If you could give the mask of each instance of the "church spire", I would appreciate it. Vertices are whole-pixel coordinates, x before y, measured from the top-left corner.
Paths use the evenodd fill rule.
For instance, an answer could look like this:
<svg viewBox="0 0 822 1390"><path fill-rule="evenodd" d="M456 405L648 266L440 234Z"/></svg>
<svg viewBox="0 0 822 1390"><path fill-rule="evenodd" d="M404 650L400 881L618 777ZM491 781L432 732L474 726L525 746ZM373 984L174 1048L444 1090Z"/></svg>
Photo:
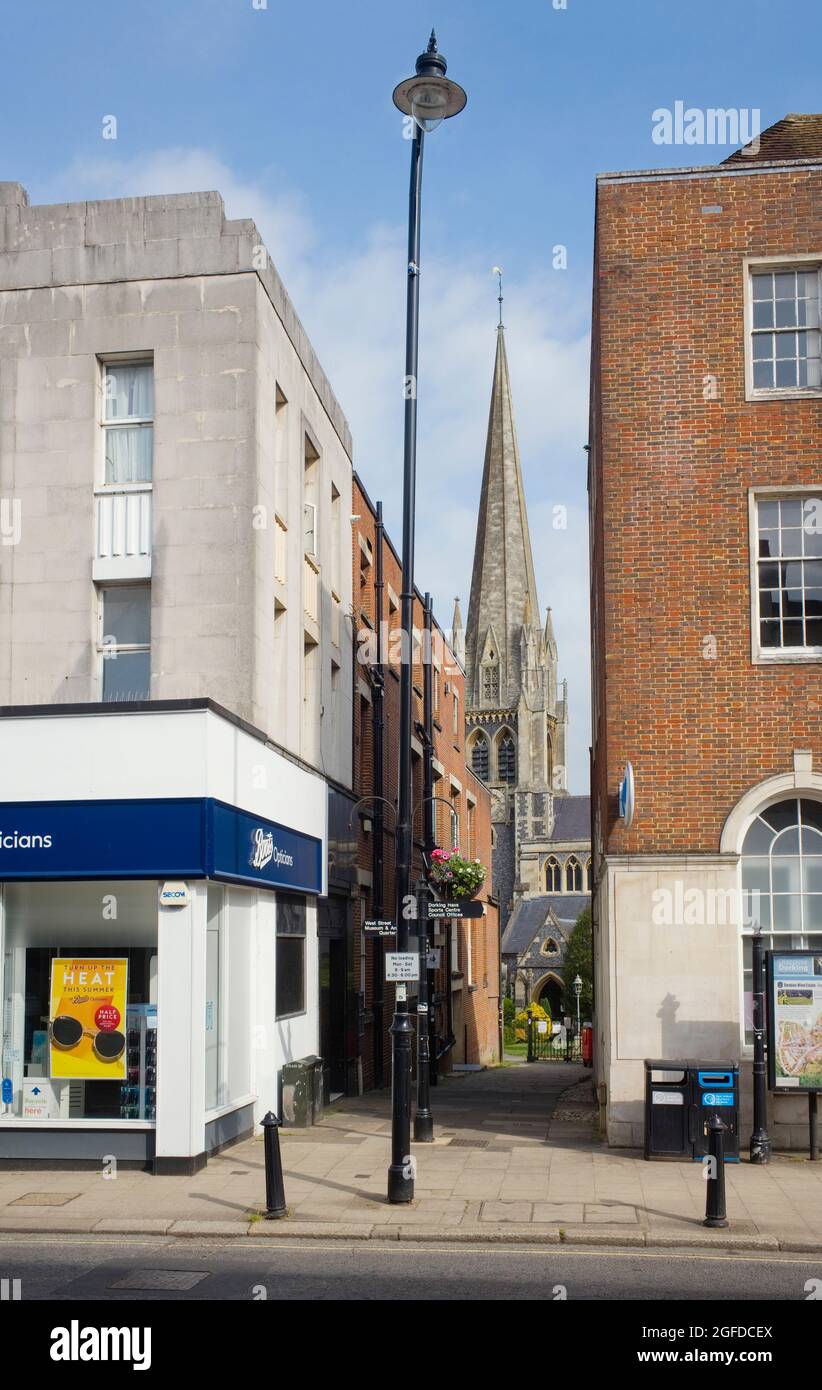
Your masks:
<svg viewBox="0 0 822 1390"><path fill-rule="evenodd" d="M451 648L454 655L463 667L465 660L465 636L458 595L454 600L451 634Z"/></svg>
<svg viewBox="0 0 822 1390"><path fill-rule="evenodd" d="M490 701L502 709L517 704L521 687L521 639L524 622L538 623L539 610L503 328L501 321L497 329L497 343L466 633L466 699L473 707L488 703L492 692L498 696ZM498 671L483 681L482 669L492 662L498 662ZM495 635L493 656L487 638L491 630Z"/></svg>

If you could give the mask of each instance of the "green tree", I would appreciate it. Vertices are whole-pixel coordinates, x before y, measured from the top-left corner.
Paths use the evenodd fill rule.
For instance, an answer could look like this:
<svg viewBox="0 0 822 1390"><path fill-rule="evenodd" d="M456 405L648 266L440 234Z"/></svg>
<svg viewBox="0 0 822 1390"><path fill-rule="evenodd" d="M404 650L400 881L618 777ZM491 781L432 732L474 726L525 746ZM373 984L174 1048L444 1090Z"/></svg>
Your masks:
<svg viewBox="0 0 822 1390"><path fill-rule="evenodd" d="M592 916L590 908L585 908L579 915L568 939L563 966L564 987L563 994L563 1010L576 1021L576 997L573 986L573 981L578 974L583 983L580 998L580 1020L591 1019L593 1006L592 945Z"/></svg>

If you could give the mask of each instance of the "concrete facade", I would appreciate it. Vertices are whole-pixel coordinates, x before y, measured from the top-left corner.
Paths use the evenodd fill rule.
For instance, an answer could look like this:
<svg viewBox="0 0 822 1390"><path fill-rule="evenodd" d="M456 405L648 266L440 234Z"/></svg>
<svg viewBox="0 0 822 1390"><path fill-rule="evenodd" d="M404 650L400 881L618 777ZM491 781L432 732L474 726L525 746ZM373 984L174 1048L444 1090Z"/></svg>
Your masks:
<svg viewBox="0 0 822 1390"><path fill-rule="evenodd" d="M134 555L104 555L101 516L113 504L102 470L102 393L106 366L143 360L154 367L154 441L151 479L141 503L150 540L142 543L140 578L151 582L150 699L210 697L334 779L351 785L350 591L351 442L348 426L252 221L227 221L218 192L31 207L20 184L0 184L0 493L4 506L0 570L0 705L86 702L101 699L102 661L98 628L101 584L134 582ZM312 555L306 559L303 506L310 499L314 512ZM135 505L128 488L119 490L124 507Z"/></svg>

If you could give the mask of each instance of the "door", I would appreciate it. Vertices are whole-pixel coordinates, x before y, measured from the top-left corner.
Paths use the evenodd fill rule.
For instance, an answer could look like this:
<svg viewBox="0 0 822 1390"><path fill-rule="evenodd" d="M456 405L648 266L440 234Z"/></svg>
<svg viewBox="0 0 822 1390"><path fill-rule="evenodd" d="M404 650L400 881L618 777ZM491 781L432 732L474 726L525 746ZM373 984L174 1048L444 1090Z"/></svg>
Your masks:
<svg viewBox="0 0 822 1390"><path fill-rule="evenodd" d="M346 990L347 986L346 931L347 901L332 896L318 901L319 987L319 1038L320 1054L328 1071L330 1095L345 1094L347 1085L346 1048Z"/></svg>

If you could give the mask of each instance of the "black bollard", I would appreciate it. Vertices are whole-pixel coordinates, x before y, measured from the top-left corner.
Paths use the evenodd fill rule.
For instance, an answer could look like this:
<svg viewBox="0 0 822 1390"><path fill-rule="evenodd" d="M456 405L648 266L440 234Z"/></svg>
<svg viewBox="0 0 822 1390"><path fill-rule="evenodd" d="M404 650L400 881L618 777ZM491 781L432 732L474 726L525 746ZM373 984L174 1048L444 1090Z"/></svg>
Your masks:
<svg viewBox="0 0 822 1390"><path fill-rule="evenodd" d="M526 1062L531 1063L535 1061L533 1043L533 1015L531 1009L526 1010L527 1054Z"/></svg>
<svg viewBox="0 0 822 1390"><path fill-rule="evenodd" d="M728 1224L726 1213L724 1155L724 1140L725 1126L715 1113L708 1122L708 1142L710 1158L715 1177L708 1174L706 1200L706 1215L703 1225L712 1228L726 1228Z"/></svg>
<svg viewBox="0 0 822 1390"><path fill-rule="evenodd" d="M279 1219L287 1214L284 1189L284 1183L279 1138L279 1119L270 1110L261 1122L264 1130L265 1175L266 1185L266 1204L265 1219Z"/></svg>

